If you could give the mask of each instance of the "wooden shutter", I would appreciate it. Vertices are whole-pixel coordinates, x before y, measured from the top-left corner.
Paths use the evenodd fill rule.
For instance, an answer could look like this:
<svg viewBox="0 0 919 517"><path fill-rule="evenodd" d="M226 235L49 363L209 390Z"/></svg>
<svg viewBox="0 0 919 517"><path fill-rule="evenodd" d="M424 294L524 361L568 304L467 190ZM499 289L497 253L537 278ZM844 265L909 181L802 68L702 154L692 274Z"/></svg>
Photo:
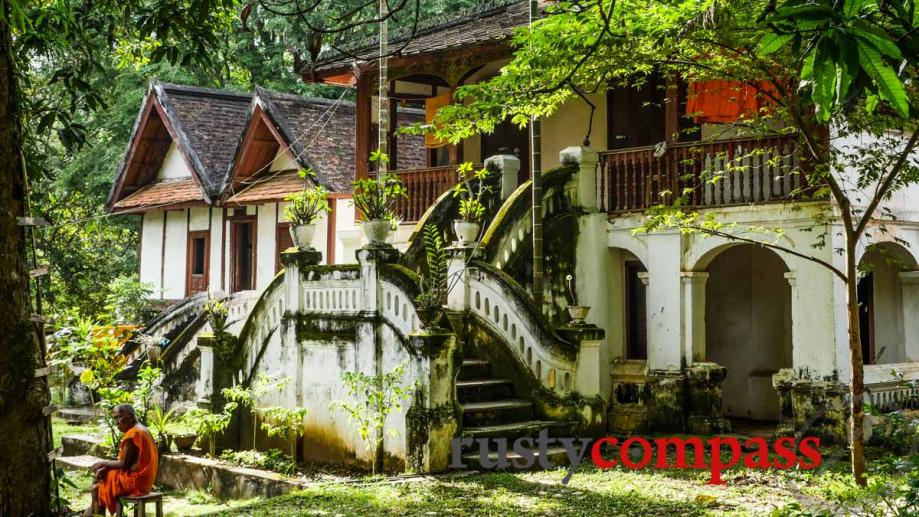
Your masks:
<svg viewBox="0 0 919 517"><path fill-rule="evenodd" d="M276 273L283 269L283 265L280 259L281 253L287 249L294 246L292 238L290 234L290 223L278 223L277 227L276 236L277 249L276 252Z"/></svg>

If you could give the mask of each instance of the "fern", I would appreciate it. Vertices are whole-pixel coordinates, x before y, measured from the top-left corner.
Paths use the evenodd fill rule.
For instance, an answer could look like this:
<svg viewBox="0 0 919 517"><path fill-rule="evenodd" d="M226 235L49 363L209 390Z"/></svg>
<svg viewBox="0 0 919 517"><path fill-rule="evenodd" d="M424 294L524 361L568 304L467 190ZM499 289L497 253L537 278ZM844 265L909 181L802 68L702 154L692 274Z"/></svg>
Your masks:
<svg viewBox="0 0 919 517"><path fill-rule="evenodd" d="M443 309L447 301L448 285L447 255L444 245L444 241L435 225L428 224L423 227L423 239L425 247L427 270L427 277L422 275L420 282L420 294L416 297L415 302L421 322L425 328L437 328L443 313Z"/></svg>

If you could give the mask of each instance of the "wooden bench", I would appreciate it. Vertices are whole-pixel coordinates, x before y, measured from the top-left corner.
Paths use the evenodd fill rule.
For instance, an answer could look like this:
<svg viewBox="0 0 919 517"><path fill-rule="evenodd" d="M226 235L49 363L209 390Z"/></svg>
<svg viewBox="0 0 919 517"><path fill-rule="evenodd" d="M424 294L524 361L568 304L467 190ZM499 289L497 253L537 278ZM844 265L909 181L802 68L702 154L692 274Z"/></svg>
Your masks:
<svg viewBox="0 0 919 517"><path fill-rule="evenodd" d="M162 494L154 491L142 496L124 496L119 498L117 517L124 517L124 506L127 504L134 504L134 517L146 517L146 503L151 502L155 503L155 517L163 517Z"/></svg>

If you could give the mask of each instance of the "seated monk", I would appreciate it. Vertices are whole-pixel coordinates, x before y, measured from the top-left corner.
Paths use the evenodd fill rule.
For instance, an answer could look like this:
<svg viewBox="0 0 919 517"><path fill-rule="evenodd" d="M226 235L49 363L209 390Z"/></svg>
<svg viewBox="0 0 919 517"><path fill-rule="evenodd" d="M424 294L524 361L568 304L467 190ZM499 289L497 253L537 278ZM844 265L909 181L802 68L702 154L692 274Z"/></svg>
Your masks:
<svg viewBox="0 0 919 517"><path fill-rule="evenodd" d="M117 512L120 497L147 495L151 490L156 477L158 464L158 454L154 439L148 429L137 421L133 406L124 403L114 408L114 419L119 430L124 433L119 448L118 460L104 460L97 462L92 466L95 481L92 487L92 504L83 515L88 516L104 513L106 509L113 514Z"/></svg>

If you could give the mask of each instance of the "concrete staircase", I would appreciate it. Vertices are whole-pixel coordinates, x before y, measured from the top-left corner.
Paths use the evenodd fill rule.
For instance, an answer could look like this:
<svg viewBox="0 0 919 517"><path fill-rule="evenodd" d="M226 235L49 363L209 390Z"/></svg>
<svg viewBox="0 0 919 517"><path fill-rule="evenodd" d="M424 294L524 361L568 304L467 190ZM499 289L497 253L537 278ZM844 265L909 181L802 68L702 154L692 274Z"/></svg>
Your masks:
<svg viewBox="0 0 919 517"><path fill-rule="evenodd" d="M535 439L544 428L551 437L571 436L572 422L538 419L535 415L533 402L517 395L512 380L493 376L490 360L477 358L468 358L463 361L457 380L457 395L463 411L462 438L491 438L488 458L492 461L498 460L495 439L507 439L508 459L519 457L512 452L514 440L524 437ZM470 445L464 445L462 458L470 468L482 468L480 446L477 441ZM562 447L549 447L548 452L549 460L558 465L567 464L567 457ZM539 453L535 453L537 461L534 465L538 467Z"/></svg>

